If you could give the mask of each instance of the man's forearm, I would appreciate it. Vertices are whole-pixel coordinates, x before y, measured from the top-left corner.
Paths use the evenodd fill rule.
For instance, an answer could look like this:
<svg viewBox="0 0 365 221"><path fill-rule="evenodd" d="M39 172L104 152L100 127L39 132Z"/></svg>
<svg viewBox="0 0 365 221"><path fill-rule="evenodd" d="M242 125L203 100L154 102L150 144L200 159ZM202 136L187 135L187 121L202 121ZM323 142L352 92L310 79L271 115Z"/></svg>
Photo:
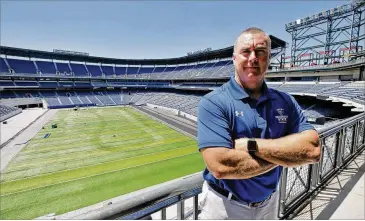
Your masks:
<svg viewBox="0 0 365 221"><path fill-rule="evenodd" d="M262 159L258 159L257 157L253 158L250 154L244 151L235 150L223 148L226 149L221 152L216 154L220 154L217 161L206 161L208 169L217 179L248 179L252 177L257 176L271 170L278 165L273 164ZM210 150L214 148L208 148L207 151L212 151Z"/></svg>
<svg viewBox="0 0 365 221"><path fill-rule="evenodd" d="M283 166L288 167L295 167L300 166L306 164L315 163L319 161L320 157L320 145L318 137L316 137L316 132L312 131L307 131L300 133L291 135L276 139L255 139L258 145L258 152L254 154L260 158L272 163ZM247 142L247 138L246 140L240 139L236 141L237 149L240 149L240 146L247 145L242 142Z"/></svg>

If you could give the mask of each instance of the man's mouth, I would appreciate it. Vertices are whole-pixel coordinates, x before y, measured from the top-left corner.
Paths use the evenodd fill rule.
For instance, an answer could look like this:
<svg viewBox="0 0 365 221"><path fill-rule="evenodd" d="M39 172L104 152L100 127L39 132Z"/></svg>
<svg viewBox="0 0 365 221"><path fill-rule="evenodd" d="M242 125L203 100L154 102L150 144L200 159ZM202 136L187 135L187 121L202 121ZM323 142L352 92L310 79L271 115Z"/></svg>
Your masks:
<svg viewBox="0 0 365 221"><path fill-rule="evenodd" d="M260 68L258 67L246 67L246 69L252 70L256 70Z"/></svg>

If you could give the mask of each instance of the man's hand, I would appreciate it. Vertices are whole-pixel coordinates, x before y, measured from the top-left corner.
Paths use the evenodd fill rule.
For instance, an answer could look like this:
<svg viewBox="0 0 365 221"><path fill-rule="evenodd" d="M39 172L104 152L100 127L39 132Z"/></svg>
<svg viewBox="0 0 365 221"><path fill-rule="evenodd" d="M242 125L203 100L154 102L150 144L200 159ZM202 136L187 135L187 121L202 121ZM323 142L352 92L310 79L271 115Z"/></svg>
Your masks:
<svg viewBox="0 0 365 221"><path fill-rule="evenodd" d="M300 166L306 164L315 163L319 162L321 153L321 147L318 133L314 130L307 130L300 133L289 135L281 138L275 139L255 139L258 146L258 150L255 154L257 157L272 163L275 164L287 167L295 167ZM247 145L248 138L241 138L236 140L235 139L234 149L248 152Z"/></svg>

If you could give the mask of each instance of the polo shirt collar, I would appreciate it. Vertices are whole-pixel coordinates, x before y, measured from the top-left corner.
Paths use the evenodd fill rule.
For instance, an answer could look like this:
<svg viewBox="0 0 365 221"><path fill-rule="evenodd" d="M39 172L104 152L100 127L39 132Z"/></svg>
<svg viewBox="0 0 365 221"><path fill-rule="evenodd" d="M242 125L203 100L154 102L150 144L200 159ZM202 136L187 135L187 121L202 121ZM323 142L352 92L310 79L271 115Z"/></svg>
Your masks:
<svg viewBox="0 0 365 221"><path fill-rule="evenodd" d="M238 99L239 100L249 97L249 96L245 89L240 86L236 81L234 76L232 76L229 82L228 87L234 99ZM262 90L263 92L261 95L260 100L264 98L265 99L273 97L271 96L270 95L270 90L267 86L266 82L264 81L262 86Z"/></svg>

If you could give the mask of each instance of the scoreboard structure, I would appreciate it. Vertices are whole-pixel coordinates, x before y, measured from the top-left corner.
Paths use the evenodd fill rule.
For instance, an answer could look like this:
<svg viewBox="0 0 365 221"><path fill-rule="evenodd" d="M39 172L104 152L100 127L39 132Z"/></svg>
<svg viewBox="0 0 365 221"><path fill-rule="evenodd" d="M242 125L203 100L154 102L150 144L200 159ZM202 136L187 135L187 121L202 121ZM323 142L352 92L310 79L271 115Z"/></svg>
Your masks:
<svg viewBox="0 0 365 221"><path fill-rule="evenodd" d="M304 66L323 65L344 62L349 60L350 55L355 55L363 50L365 35L365 17L364 13L365 9L365 0L355 0L347 4L303 18L291 22L285 25L286 31L292 35L291 55L285 57L285 64L289 63L291 67L300 66Z"/></svg>

